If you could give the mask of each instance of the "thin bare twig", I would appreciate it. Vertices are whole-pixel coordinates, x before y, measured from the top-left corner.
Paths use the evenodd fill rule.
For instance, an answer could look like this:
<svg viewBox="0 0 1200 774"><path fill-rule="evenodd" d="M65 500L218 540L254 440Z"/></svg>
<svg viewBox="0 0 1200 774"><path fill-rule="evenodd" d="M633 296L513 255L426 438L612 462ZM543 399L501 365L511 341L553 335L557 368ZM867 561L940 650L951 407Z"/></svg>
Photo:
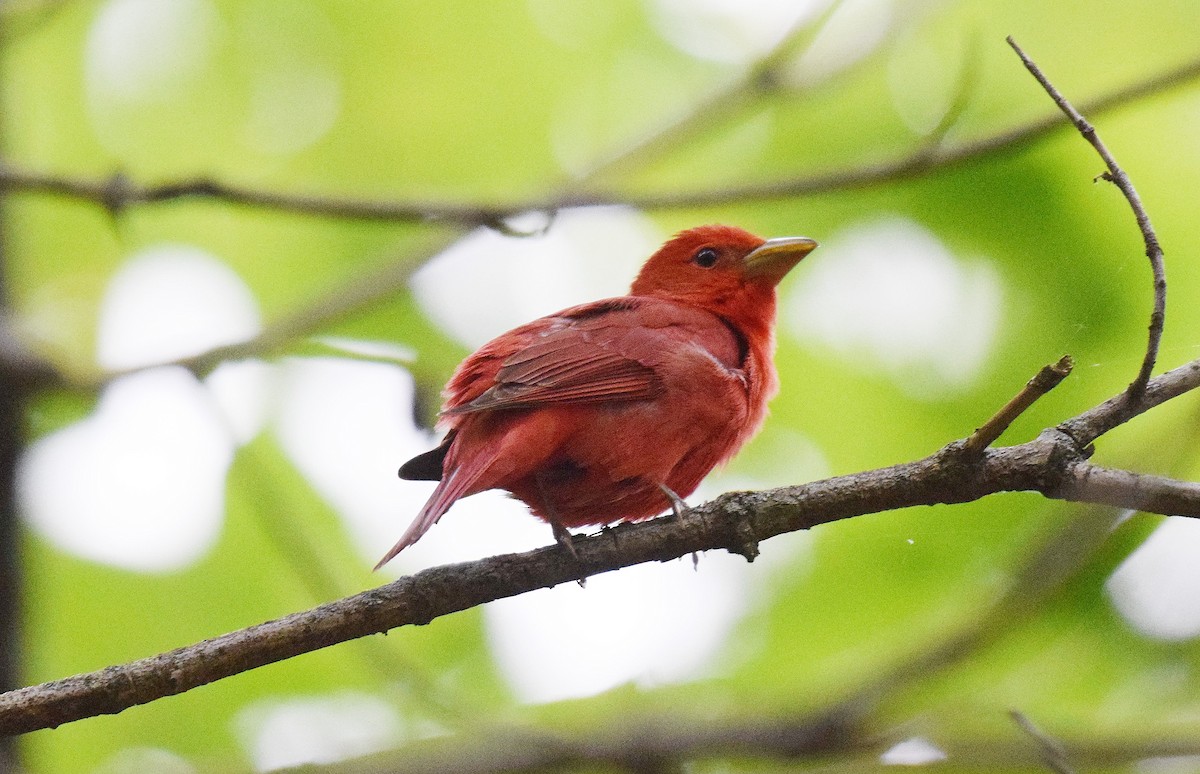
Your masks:
<svg viewBox="0 0 1200 774"><path fill-rule="evenodd" d="M1152 379L1140 396L1132 397L1126 392L1111 398L1100 405L1060 424L1057 429L1073 438L1078 445L1083 448L1114 428L1135 416L1145 412L1149 406L1160 404L1181 394L1178 390L1186 391L1193 388L1184 386L1191 383L1192 378L1180 380L1168 380ZM1174 369L1171 373L1178 373L1189 369L1195 371L1194 377L1200 379L1200 361L1194 361Z"/></svg>
<svg viewBox="0 0 1200 774"><path fill-rule="evenodd" d="M778 44L751 64L741 76L664 125L597 161L584 173L553 187L561 193L547 197L502 205L413 200L396 202L312 194L269 191L203 177L142 186L120 172L102 180L45 174L19 168L11 162L0 164L0 189L61 196L97 203L117 215L134 206L198 198L312 216L403 223L440 223L468 228L487 226L513 236L532 235L512 229L505 220L523 212L554 212L575 205L574 201L593 203L579 193L592 181L637 163L643 164L680 146L681 142L709 128L782 86L778 71L794 53L808 24L799 22ZM599 203L629 203L619 198Z"/></svg>
<svg viewBox="0 0 1200 774"><path fill-rule="evenodd" d="M620 526L574 542L577 559L558 546L426 570L387 585L305 611L153 657L0 695L0 734L17 734L123 709L178 693L257 667L342 642L405 625L427 623L435 618L491 601L641 563L672 560L699 551L723 549L751 556L758 542L777 535L860 515L916 505L968 502L1003 491L1035 491L1057 499L1125 505L1127 492L1096 491L1073 485L1086 456L1071 436L1053 429L1022 445L990 450L981 458L964 454L959 441L923 460L778 490L727 494L674 518ZM1141 412L1200 385L1199 360L1154 378L1138 403ZM1094 422L1109 422L1102 415L1126 411L1130 402L1113 399L1089 412ZM1200 493L1198 489L1172 513L1200 517ZM1054 577L1042 567L1038 577Z"/></svg>
<svg viewBox="0 0 1200 774"><path fill-rule="evenodd" d="M0 691L8 691L21 684L25 640L23 606L26 583L17 489L19 462L26 429L26 415L30 397L26 375L0 365ZM0 224L0 352L12 345L8 328L11 277L8 263L10 252L9 226L11 222L6 216ZM21 750L12 740L0 740L0 774L15 774L21 769ZM0 25L0 37L8 33L8 25ZM6 125L0 127L0 135L7 139ZM10 73L6 67L0 74L7 77ZM0 98L9 97L6 89Z"/></svg>
<svg viewBox="0 0 1200 774"><path fill-rule="evenodd" d="M949 133L957 124L970 105L979 84L981 56L978 36L973 36L967 46L952 98L936 126L923 139L922 146L914 154L926 153L935 154L942 148Z"/></svg>
<svg viewBox="0 0 1200 774"><path fill-rule="evenodd" d="M1143 361L1138 373L1128 388L1129 395L1134 398L1145 389L1155 365L1164 326L1167 288L1163 252L1149 217L1133 184L1099 136L1092 124L1065 98L1010 35L1007 40L1026 67L1085 139L1090 143L1106 164L1107 170L1101 177L1113 183L1119 188L1132 209L1144 241L1146 254L1152 269L1154 302L1148 330L1148 341Z"/></svg>
<svg viewBox="0 0 1200 774"><path fill-rule="evenodd" d="M798 717L771 721L667 716L661 713L576 736L560 736L541 744L513 744L509 737L489 731L469 736L458 735L419 741L400 749L324 766L304 766L305 774L549 774L580 767L623 765L622 752L628 758L657 752L685 762L718 758L728 760L825 763L819 770L831 774L878 770L878 753L896 739L862 737L837 740L819 725L824 718ZM1061 742L1069 757L1081 768L1106 770L1157 758L1193 758L1200 754L1200 746L1194 738L1145 736L1125 739L1079 738ZM955 737L940 733L937 741L958 771L1024 771L1045 759L1023 739L970 736ZM841 756L832 763L828 756Z"/></svg>
<svg viewBox="0 0 1200 774"><path fill-rule="evenodd" d="M1069 763L1066 750L1062 743L1046 734L1040 729L1024 714L1016 710L1010 710L1010 716L1016 725L1038 744L1040 757L1049 769L1057 774L1075 774Z"/></svg>
<svg viewBox="0 0 1200 774"><path fill-rule="evenodd" d="M89 379L73 379L60 386L93 391L122 376L151 367L176 365L186 368L199 376L205 376L222 363L275 354L307 334L336 323L385 301L406 285L412 275L422 264L461 237L461 232L442 230L380 262L378 267L353 277L333 292L321 295L289 314L268 325L256 336L241 342L219 346L196 355L154 365L104 373Z"/></svg>
<svg viewBox="0 0 1200 774"><path fill-rule="evenodd" d="M1200 746L1195 739L1166 733L1159 735L1150 735L1124 738L1098 734L1092 737L1080 737L1057 740L1076 767L1083 771L1104 771L1153 769L1158 767L1145 764L1154 759L1194 759L1200 756ZM958 771L1024 771L1026 767L1035 765L1039 758L1031 753L1030 746L1025 740L1015 743L1010 739L967 738L947 739L943 737L938 740ZM1180 760L1180 768L1184 770L1192 762ZM1162 769L1174 769L1169 761Z"/></svg>
<svg viewBox="0 0 1200 774"><path fill-rule="evenodd" d="M1032 142L1062 128L1061 118L1052 116L953 147L921 145L917 150L893 160L776 180L685 191L638 194L596 191L584 193L578 184L551 196L491 205L432 201L380 201L316 194L273 192L202 178L142 186L119 175L108 179L87 179L22 169L11 162L0 164L0 190L61 196L96 203L116 213L132 206L162 203L192 198L207 198L234 204L316 216L394 222L456 224L463 227L494 226L519 213L536 211L552 213L565 208L619 204L650 210L686 209L782 199L869 188L953 168ZM1086 102L1082 109L1094 117L1200 79L1200 59L1196 59ZM694 133L691 122L708 124L708 117L698 109L662 130ZM666 140L652 142L649 138L631 147L628 153L648 153L647 149L664 150L676 145ZM619 154L597 166L598 171L617 168L623 155Z"/></svg>
<svg viewBox="0 0 1200 774"><path fill-rule="evenodd" d="M1035 401L1058 385L1073 370L1074 362L1070 355L1065 355L1056 363L1044 366L1033 378L1028 381L1022 390L968 438L964 445L964 450L968 453L979 454L999 438L1012 422L1031 406Z"/></svg>
<svg viewBox="0 0 1200 774"><path fill-rule="evenodd" d="M21 443L29 394L15 377L0 370L0 691L10 690L21 685L22 629L22 592L25 587L23 571L16 485ZM18 746L9 740L0 740L0 774L15 774L20 770ZM5 302L4 278L0 264L0 315Z"/></svg>
<svg viewBox="0 0 1200 774"><path fill-rule="evenodd" d="M688 108L684 113L639 139L594 163L581 177L581 181L592 181L617 175L638 165L643 165L680 147L682 143L715 127L762 99L784 89L782 71L806 39L805 33L818 25L811 20L802 18L771 49L760 56L735 80ZM556 211L561 206L530 208L535 210ZM578 189L579 184L565 186ZM628 203L623 200L609 203Z"/></svg>
<svg viewBox="0 0 1200 774"><path fill-rule="evenodd" d="M345 762L330 770L343 774L379 772L398 774L500 774L562 771L595 766L629 772L681 772L683 762L721 757L748 760L804 760L839 754L877 754L886 748L886 738L840 718L821 713L795 718L716 719L709 717L665 716L658 712L654 716L624 718L622 722L592 730L588 734L535 738L526 733L514 740L511 729L490 730L471 736L461 735L419 742L401 749Z"/></svg>

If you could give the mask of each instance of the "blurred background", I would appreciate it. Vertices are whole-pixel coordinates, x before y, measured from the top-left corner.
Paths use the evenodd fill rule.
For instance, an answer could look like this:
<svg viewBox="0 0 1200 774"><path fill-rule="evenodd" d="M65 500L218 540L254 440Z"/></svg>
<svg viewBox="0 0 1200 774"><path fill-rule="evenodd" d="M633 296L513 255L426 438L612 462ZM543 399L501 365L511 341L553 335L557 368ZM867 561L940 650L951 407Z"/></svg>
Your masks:
<svg viewBox="0 0 1200 774"><path fill-rule="evenodd" d="M130 661L354 593L424 567L547 545L551 530L495 492L468 499L382 573L368 572L429 494L430 485L397 480L397 465L434 444L438 391L462 356L506 328L574 303L624 292L641 261L676 230L705 222L730 222L766 236L810 235L823 245L781 287L777 361L783 386L763 433L692 498L803 482L918 458L972 431L1043 365L1072 353L1076 372L1016 423L1002 441L1016 444L1120 391L1138 370L1151 303L1150 274L1132 215L1093 151L1070 129L1022 135L1055 109L1003 40L1011 33L1078 107L1115 95L1090 115L1141 193L1166 249L1170 299L1160 370L1200 357L1200 242L1195 195L1200 174L1200 1L685 0L358 2L330 0L6 0L0 3L0 136L4 148L1 278L7 335L58 371L16 400L16 365L3 403L23 429L4 544L5 649L9 688ZM1011 720L1016 709L1049 735L1106 752L1107 770L1200 750L1200 524L1012 495L969 504L870 515L765 542L758 562L722 554L623 570L293 659L155 703L23 737L16 750L28 772L236 772L345 761L440 736L461 740L494 723L576 734L641 717L674 724L804 716L867 684L879 686L869 718L883 745L821 762L835 768L937 763L939 770L1038 771L1039 740ZM1195 480L1200 473L1199 405L1193 395L1164 406L1098 442L1100 463ZM684 763L687 771L774 771L802 766L740 755ZM206 193L137 202L144 189L198 180ZM373 218L337 210L344 200L389 205ZM755 187L791 181L772 197Z"/></svg>

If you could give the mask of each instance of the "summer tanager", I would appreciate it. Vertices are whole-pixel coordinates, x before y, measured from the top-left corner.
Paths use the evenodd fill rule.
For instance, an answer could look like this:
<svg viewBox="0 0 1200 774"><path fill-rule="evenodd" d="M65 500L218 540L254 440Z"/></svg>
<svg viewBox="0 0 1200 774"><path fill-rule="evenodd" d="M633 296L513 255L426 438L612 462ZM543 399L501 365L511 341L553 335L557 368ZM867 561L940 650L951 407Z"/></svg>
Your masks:
<svg viewBox="0 0 1200 774"><path fill-rule="evenodd" d="M776 285L818 243L808 238L763 239L733 226L707 225L680 232L647 260L627 295L572 307L504 333L464 360L446 386L440 423L448 432L440 446L403 464L401 478L440 482L407 531L379 563L378 568L419 539L458 499L489 489L505 489L554 527L555 535L570 548L568 528L641 520L680 506L715 466L726 461L759 429L778 384L773 362Z"/></svg>

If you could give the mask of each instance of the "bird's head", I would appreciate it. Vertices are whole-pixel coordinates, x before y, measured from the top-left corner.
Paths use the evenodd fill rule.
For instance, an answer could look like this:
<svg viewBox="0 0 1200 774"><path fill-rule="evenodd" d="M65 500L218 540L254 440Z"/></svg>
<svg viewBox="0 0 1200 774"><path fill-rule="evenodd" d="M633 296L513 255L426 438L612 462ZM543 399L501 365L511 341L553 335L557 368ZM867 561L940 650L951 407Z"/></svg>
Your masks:
<svg viewBox="0 0 1200 774"><path fill-rule="evenodd" d="M760 321L770 324L774 316L776 284L805 256L817 247L817 241L803 237L790 237L765 240L737 227L721 225L706 225L682 231L666 243L648 259L632 285L631 294L664 297L705 308L736 323L749 325Z"/></svg>

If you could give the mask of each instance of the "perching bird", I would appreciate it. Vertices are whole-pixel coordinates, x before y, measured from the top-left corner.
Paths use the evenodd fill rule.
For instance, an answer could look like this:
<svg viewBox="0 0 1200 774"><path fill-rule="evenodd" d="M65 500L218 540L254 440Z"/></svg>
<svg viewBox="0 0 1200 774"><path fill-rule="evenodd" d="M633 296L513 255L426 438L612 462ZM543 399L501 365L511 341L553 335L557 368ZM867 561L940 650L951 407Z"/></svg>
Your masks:
<svg viewBox="0 0 1200 774"><path fill-rule="evenodd" d="M406 462L398 472L403 479L440 482L399 542L381 559L377 569L420 538L458 499L490 489L505 489L553 527L556 537L570 547L568 528L641 520L678 507L715 466L728 460L759 429L778 384L773 362L776 285L818 243L804 237L764 240L734 226L706 225L678 233L647 260L627 295L572 307L501 334L462 362L445 389L439 424L448 431L441 445Z"/></svg>

